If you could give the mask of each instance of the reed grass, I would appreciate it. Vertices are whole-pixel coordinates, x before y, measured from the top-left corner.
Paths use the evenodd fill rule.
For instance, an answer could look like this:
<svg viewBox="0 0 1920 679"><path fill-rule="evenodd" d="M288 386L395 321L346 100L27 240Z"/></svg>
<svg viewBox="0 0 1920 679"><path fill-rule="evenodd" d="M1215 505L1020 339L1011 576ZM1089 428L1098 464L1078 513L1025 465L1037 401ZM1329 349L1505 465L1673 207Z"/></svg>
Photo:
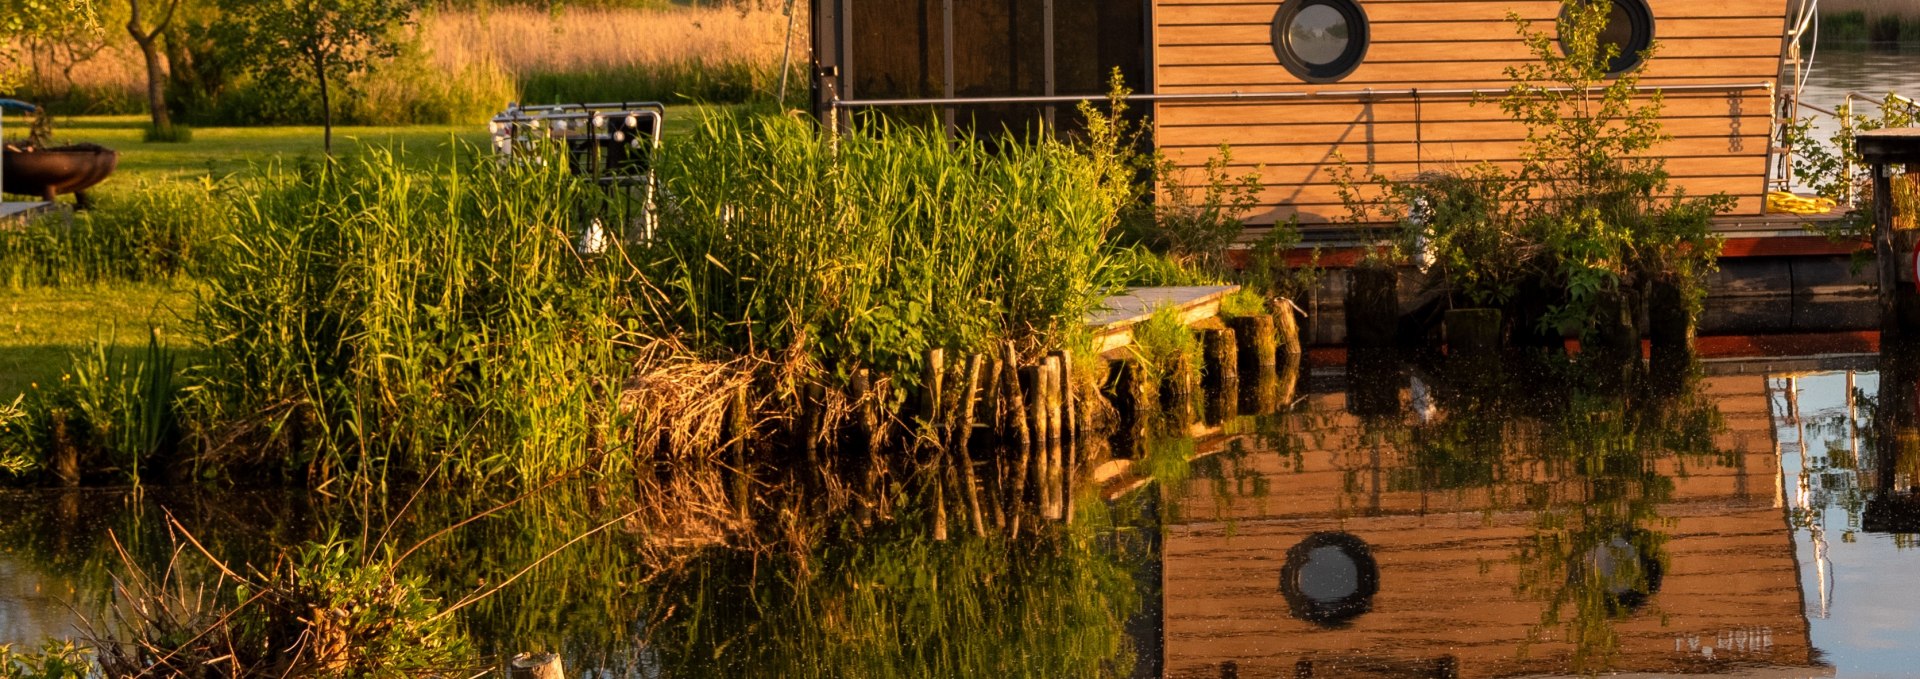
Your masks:
<svg viewBox="0 0 1920 679"><path fill-rule="evenodd" d="M411 170L388 151L307 168L269 169L254 189L238 197L236 235L219 268L209 271L197 318L211 370L194 418L203 447L195 464L209 472L243 469L320 484L341 474L382 481L389 470L418 475L443 466L455 478L482 479L503 474L538 477L587 464L618 419L616 403L624 370L617 347L626 331L606 309L611 300L599 265L574 254L571 244L585 188L555 164L500 163L471 151L453 155L431 170Z"/></svg>
<svg viewBox="0 0 1920 679"><path fill-rule="evenodd" d="M86 284L113 281L165 281L191 275L210 255L215 240L223 236L232 218L217 194L221 189L210 183L168 182L141 182L126 192L108 194L97 208L75 214L55 212L32 220L20 228L0 228L0 288L18 290L32 286Z"/></svg>
<svg viewBox="0 0 1920 679"><path fill-rule="evenodd" d="M1002 341L1037 342L1078 332L1080 322L1111 286L1107 234L1134 194L1114 150L1050 140L1006 146L993 153L978 139L951 140L937 128L878 125L836 139L822 136L808 123L785 117L715 116L664 155L660 169L669 203L659 239L639 252L641 272L667 293L663 323L696 345L781 352L799 348L844 379L861 366L913 385L928 348L987 354Z"/></svg>
<svg viewBox="0 0 1920 679"><path fill-rule="evenodd" d="M511 101L548 103L594 101L740 102L769 97L778 89L783 54L788 44L788 17L776 9L719 6L563 7L550 10L513 5L483 8L439 8L423 10L403 40L401 55L348 80L339 120L360 125L479 123ZM145 66L137 49L110 26L99 32L63 38L61 44L32 50L25 97L46 101L67 114L118 114L144 111ZM185 120L203 124L311 123L319 118L310 94L236 72L209 99L180 98ZM805 32L795 30L790 85L794 93L804 90ZM802 15L795 26L804 29L808 22Z"/></svg>

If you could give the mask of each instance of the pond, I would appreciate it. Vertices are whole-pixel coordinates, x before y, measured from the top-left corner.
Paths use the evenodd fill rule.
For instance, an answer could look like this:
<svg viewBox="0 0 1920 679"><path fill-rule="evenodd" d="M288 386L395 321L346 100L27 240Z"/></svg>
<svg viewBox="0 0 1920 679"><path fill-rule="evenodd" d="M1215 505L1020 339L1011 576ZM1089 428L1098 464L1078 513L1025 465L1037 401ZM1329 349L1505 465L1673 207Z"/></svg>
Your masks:
<svg viewBox="0 0 1920 679"><path fill-rule="evenodd" d="M912 519L860 529L861 517L812 518L808 536L779 549L748 552L693 541L680 550L647 549L625 523L556 552L557 547L624 512L620 488L560 485L433 540L429 534L495 505L449 492L373 501L277 493L142 491L23 492L0 499L0 644L73 634L78 619L98 617L128 561L187 582L212 576L170 532L183 529L231 565L292 542L333 537L422 549L402 563L448 601L485 589L538 562L524 577L464 611L464 624L485 651L562 650L571 668L603 670L598 676L1498 676L1595 673L1738 673L1744 676L1891 676L1909 666L1920 593L1903 581L1920 563L1919 428L1915 428L1920 376L1907 362L1865 354L1702 361L1693 376L1659 388L1611 385L1561 365L1452 365L1442 361L1323 362L1307 371L1292 407L1264 416L1212 412L1188 436L1148 438L1103 486L1086 488L1074 527L1020 538L932 540Z"/></svg>

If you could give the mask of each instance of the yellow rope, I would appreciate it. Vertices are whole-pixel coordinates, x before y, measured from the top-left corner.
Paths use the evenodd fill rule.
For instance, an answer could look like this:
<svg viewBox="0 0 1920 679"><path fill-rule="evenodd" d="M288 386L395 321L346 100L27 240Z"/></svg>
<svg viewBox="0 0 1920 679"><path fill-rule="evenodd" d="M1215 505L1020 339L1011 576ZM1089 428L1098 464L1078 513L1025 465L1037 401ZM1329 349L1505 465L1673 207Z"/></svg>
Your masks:
<svg viewBox="0 0 1920 679"><path fill-rule="evenodd" d="M1787 191L1772 191L1767 194L1767 211L1771 213L1814 214L1822 214L1832 211L1838 203L1828 198L1801 196Z"/></svg>

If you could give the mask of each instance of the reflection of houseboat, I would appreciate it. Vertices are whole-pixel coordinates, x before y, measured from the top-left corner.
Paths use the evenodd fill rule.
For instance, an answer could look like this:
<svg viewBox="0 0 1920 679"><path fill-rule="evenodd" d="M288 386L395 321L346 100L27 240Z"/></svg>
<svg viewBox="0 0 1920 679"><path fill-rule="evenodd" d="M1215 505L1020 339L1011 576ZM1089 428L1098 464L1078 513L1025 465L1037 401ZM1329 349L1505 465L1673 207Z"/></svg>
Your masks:
<svg viewBox="0 0 1920 679"><path fill-rule="evenodd" d="M1629 522L1619 536L1568 549L1560 561L1527 550L1543 533L1543 515L1528 507L1544 494L1573 501L1592 491L1591 481L1546 465L1520 464L1480 477L1490 481L1441 487L1414 471L1412 446L1374 422L1347 415L1340 395L1314 395L1306 412L1319 419L1293 455L1277 454L1254 439L1212 441L1201 450L1270 481L1266 498L1230 497L1216 480L1197 478L1178 491L1184 516L1168 525L1163 545L1161 647L1147 652L1160 658L1167 677L1423 676L1478 677L1565 673L1584 657L1609 656L1590 668L1631 673L1700 673L1740 668L1749 676L1811 676L1829 674L1810 645L1795 554L1783 512L1779 472L1764 376L1710 377L1703 388L1716 399L1728 429L1714 437L1715 459L1656 458L1654 471L1674 484L1650 515ZM1601 581L1600 592L1612 601L1584 620L1576 603L1562 603L1559 624L1542 624L1553 597L1542 594L1581 577L1582 569L1625 560L1639 561L1640 580ZM1300 595L1335 601L1370 589L1348 576L1378 568L1366 604L1333 621L1301 614ZM1322 583L1303 588L1288 578L1304 566L1321 568ZM1326 541L1330 533L1365 544L1364 560ZM1583 644L1571 640L1582 623L1592 625ZM1632 539L1634 531L1659 535L1657 542Z"/></svg>

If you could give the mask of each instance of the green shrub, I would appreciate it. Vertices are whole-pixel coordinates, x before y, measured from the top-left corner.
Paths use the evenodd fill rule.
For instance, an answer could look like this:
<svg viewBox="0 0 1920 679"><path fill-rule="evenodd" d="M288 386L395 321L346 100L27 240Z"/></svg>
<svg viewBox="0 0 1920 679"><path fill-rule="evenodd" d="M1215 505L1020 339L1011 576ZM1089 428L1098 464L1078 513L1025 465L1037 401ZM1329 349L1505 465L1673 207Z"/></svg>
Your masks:
<svg viewBox="0 0 1920 679"><path fill-rule="evenodd" d="M96 676L91 652L68 641L49 640L43 644L41 651L22 653L13 651L10 644L0 644L0 679L89 679Z"/></svg>
<svg viewBox="0 0 1920 679"><path fill-rule="evenodd" d="M192 131L190 127L183 124L175 123L166 129L161 129L149 124L142 127L142 140L147 143L187 143L192 141Z"/></svg>

